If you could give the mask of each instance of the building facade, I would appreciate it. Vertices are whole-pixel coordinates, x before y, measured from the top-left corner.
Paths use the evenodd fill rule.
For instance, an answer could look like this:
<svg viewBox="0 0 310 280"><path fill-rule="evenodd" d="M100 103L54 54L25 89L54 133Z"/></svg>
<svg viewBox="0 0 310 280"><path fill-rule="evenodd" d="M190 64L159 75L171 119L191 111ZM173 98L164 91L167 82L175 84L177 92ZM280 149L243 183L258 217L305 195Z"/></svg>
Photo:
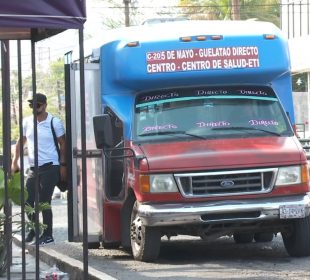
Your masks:
<svg viewBox="0 0 310 280"><path fill-rule="evenodd" d="M281 27L283 31L287 36L289 44L291 60L293 84L292 82L294 101L296 123L300 123L300 128L304 127L305 129L304 137L310 137L309 129L310 117L310 94L309 90L310 86L310 14L310 0L281 0ZM299 136L303 137L303 133Z"/></svg>

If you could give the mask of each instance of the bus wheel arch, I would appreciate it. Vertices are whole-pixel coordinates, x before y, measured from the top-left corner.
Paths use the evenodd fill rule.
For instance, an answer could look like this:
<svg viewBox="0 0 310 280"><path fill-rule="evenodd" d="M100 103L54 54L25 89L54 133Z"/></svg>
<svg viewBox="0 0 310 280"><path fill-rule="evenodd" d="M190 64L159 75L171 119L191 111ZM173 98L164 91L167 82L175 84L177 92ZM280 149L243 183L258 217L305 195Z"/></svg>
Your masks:
<svg viewBox="0 0 310 280"><path fill-rule="evenodd" d="M136 200L136 198L133 190L132 189L128 189L128 194L121 211L121 243L123 248L127 251L131 251L130 230L131 218L131 214L133 206Z"/></svg>

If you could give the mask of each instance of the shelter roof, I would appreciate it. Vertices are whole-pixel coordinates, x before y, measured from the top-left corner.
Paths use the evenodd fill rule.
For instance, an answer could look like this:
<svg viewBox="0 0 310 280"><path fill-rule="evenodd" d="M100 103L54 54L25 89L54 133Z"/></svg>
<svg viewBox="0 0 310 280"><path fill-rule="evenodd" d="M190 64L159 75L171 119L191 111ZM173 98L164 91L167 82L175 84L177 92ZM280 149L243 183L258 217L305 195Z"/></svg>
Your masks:
<svg viewBox="0 0 310 280"><path fill-rule="evenodd" d="M55 0L51 1L41 0L0 0L0 39L3 40L28 39L32 39L36 41L46 38L68 29L74 29L81 28L86 20L86 13L85 0Z"/></svg>

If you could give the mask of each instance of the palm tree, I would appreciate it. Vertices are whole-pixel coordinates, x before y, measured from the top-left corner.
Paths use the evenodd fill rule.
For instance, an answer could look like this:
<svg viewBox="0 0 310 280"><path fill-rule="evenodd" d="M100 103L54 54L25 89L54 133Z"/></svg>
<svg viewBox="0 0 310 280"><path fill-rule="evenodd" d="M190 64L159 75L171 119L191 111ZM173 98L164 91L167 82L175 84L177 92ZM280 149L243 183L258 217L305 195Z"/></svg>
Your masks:
<svg viewBox="0 0 310 280"><path fill-rule="evenodd" d="M216 20L220 20L231 19L231 7L230 0L181 0L179 5L182 9L185 15L186 16L191 19L197 19Z"/></svg>
<svg viewBox="0 0 310 280"><path fill-rule="evenodd" d="M241 4L242 11L241 14L241 19L249 19L254 18L263 21L268 21L273 23L278 26L280 26L280 4L278 0L263 0L265 1L257 0L243 0Z"/></svg>
<svg viewBox="0 0 310 280"><path fill-rule="evenodd" d="M233 20L242 19L242 20L249 19L255 19L264 21L268 21L272 22L278 26L280 25L280 5L279 0L180 0L179 5L186 17L193 19L222 20L229 19Z"/></svg>

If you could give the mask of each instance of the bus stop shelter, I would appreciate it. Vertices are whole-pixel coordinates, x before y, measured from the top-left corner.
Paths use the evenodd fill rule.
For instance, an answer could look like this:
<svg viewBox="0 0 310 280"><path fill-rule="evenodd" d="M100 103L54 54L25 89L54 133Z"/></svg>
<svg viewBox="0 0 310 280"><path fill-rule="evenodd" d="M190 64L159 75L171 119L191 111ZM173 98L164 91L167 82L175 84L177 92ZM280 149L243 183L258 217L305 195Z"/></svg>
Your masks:
<svg viewBox="0 0 310 280"><path fill-rule="evenodd" d="M22 88L22 63L21 59L22 53L21 40L29 40L31 45L32 90L34 97L34 108L36 108L36 67L35 44L39 41L57 34L68 29L79 29L79 40L80 58L84 57L83 40L83 26L86 19L86 7L85 0L55 0L51 1L41 0L29 0L25 1L15 0L0 0L0 31L1 53L1 71L2 93L2 113L3 121L2 126L3 148L3 161L5 197L5 213L9 218L10 210L10 205L7 194L8 180L10 175L11 157L11 128L10 121L11 117L10 66L10 40L17 40L17 53L18 69L19 114L20 135L22 138ZM81 118L82 130L85 122L84 77L84 60L80 59ZM6 246L8 250L8 262L10 265L11 241L11 230L8 219L6 219L5 228L6 242ZM26 229L22 226L22 279L25 279L25 245L24 238ZM83 242L84 275L84 279L87 279L88 267L87 242ZM37 244L36 249L36 279L39 279L39 248ZM37 136L35 132L35 170L38 170L37 151ZM82 172L82 185L86 193L86 170ZM82 151L85 150L85 136L82 135ZM21 212L22 222L23 225L25 213L22 206ZM10 266L7 267L7 279L10 279ZM83 163L83 151L82 153L82 169L86 169L86 162ZM21 172L21 186L23 191L23 172ZM83 226L86 230L85 235L87 234L87 218ZM38 210L36 205L36 221L38 221ZM36 110L34 110L34 120L36 120ZM21 170L23 170L22 156L21 158ZM34 121L34 127L36 132L36 121ZM25 202L22 196L20 201ZM87 215L87 209L83 215ZM85 199L85 210L87 207ZM36 202L38 202L38 197L36 197ZM87 235L84 239L87 241Z"/></svg>

